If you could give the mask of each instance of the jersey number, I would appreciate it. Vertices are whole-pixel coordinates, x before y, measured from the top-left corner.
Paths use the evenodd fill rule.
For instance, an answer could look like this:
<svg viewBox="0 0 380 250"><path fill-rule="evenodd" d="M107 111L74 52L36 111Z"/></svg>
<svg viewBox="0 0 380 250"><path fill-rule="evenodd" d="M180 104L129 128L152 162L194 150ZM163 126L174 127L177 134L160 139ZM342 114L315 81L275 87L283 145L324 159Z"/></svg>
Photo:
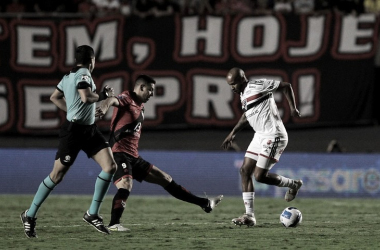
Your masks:
<svg viewBox="0 0 380 250"><path fill-rule="evenodd" d="M142 125L140 121L135 127L134 130L135 132L139 132L141 129L141 127Z"/></svg>

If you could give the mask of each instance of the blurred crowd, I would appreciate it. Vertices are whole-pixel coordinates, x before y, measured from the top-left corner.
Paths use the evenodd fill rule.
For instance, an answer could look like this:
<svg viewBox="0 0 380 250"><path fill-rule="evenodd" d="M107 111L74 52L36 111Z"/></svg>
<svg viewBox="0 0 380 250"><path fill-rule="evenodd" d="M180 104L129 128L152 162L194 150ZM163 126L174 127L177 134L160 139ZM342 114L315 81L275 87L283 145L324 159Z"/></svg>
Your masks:
<svg viewBox="0 0 380 250"><path fill-rule="evenodd" d="M76 13L95 16L110 15L138 16L142 18L159 17L180 13L185 15L198 14L212 14L216 15L239 14L270 14L274 12L293 13L301 14L304 13L319 13L329 11L338 11L344 14L359 14L367 12L380 13L380 0L37 0L33 1L27 0L1 0L0 8L0 12L9 14L14 13L33 13L43 15L50 15L58 13Z"/></svg>

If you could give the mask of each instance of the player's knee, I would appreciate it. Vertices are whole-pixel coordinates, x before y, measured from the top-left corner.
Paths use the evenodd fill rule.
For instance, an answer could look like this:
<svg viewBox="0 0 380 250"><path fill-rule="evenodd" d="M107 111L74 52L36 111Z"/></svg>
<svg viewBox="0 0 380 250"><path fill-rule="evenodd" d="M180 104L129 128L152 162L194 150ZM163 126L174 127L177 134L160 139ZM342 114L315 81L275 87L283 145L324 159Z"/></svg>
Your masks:
<svg viewBox="0 0 380 250"><path fill-rule="evenodd" d="M166 183L170 183L172 180L172 179L171 175L170 175L166 173L164 173L164 179Z"/></svg>
<svg viewBox="0 0 380 250"><path fill-rule="evenodd" d="M126 189L130 191L132 190L133 183L133 179L129 177L125 177L127 178L122 178L116 185L117 188L120 189Z"/></svg>
<svg viewBox="0 0 380 250"><path fill-rule="evenodd" d="M61 183L64 177L64 173L60 172L52 172L51 174L50 172L50 177L51 179L56 185L60 183L60 181Z"/></svg>
<svg viewBox="0 0 380 250"><path fill-rule="evenodd" d="M133 182L132 178L127 178L126 182L125 183L124 188L130 191L132 190Z"/></svg>
<svg viewBox="0 0 380 250"><path fill-rule="evenodd" d="M163 175L157 176L156 177L156 181L155 179L156 184L157 184L163 187L167 186L168 184L172 182L172 177L169 175L165 173Z"/></svg>
<svg viewBox="0 0 380 250"><path fill-rule="evenodd" d="M150 177L151 177L155 179L161 183L166 184L170 183L172 181L172 177L167 173L158 168L159 167L153 166L152 170L150 172Z"/></svg>
<svg viewBox="0 0 380 250"><path fill-rule="evenodd" d="M145 179L145 181L157 184L163 187L167 186L172 180L172 177L168 174L165 172L154 166L153 167L149 174Z"/></svg>
<svg viewBox="0 0 380 250"><path fill-rule="evenodd" d="M115 161L112 161L110 168L110 173L113 174L115 173L117 169L117 165Z"/></svg>
<svg viewBox="0 0 380 250"><path fill-rule="evenodd" d="M107 164L108 165L104 165L102 166L101 164L103 171L113 175L116 172L117 166L116 162L113 160L112 159L111 163Z"/></svg>
<svg viewBox="0 0 380 250"><path fill-rule="evenodd" d="M243 177L247 177L251 175L251 171L247 170L249 169L243 165L240 169L239 171L242 178Z"/></svg>
<svg viewBox="0 0 380 250"><path fill-rule="evenodd" d="M59 184L63 179L65 175L69 169L71 165L67 162L64 163L66 164L62 164L61 159L57 159L54 164L54 166L49 176L50 176L51 180L56 184Z"/></svg>

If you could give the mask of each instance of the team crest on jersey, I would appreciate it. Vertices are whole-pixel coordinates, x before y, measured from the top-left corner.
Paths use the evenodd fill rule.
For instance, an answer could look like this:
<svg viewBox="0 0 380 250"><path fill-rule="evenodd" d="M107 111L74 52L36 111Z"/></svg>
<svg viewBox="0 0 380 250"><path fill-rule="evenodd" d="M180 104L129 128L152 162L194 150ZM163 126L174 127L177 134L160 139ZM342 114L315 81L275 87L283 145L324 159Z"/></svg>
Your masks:
<svg viewBox="0 0 380 250"><path fill-rule="evenodd" d="M273 142L270 140L269 140L267 141L267 145L269 145Z"/></svg>
<svg viewBox="0 0 380 250"><path fill-rule="evenodd" d="M271 152L272 148L269 144L264 146L263 144L264 150L265 152L269 154Z"/></svg>
<svg viewBox="0 0 380 250"><path fill-rule="evenodd" d="M67 163L70 162L71 158L70 155L66 155L63 161Z"/></svg>
<svg viewBox="0 0 380 250"><path fill-rule="evenodd" d="M85 75L82 75L81 80L82 81L90 82L90 80L89 76Z"/></svg>

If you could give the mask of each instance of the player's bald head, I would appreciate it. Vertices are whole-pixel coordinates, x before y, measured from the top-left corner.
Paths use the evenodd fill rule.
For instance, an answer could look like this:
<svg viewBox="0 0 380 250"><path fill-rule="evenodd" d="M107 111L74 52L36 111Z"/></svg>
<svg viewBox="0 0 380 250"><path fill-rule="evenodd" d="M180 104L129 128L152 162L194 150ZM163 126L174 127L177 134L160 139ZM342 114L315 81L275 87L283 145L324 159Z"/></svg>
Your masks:
<svg viewBox="0 0 380 250"><path fill-rule="evenodd" d="M230 69L227 75L227 81L228 83L232 83L236 82L236 81L240 83L241 82L245 79L245 74L243 70L239 68L235 67L231 69Z"/></svg>

